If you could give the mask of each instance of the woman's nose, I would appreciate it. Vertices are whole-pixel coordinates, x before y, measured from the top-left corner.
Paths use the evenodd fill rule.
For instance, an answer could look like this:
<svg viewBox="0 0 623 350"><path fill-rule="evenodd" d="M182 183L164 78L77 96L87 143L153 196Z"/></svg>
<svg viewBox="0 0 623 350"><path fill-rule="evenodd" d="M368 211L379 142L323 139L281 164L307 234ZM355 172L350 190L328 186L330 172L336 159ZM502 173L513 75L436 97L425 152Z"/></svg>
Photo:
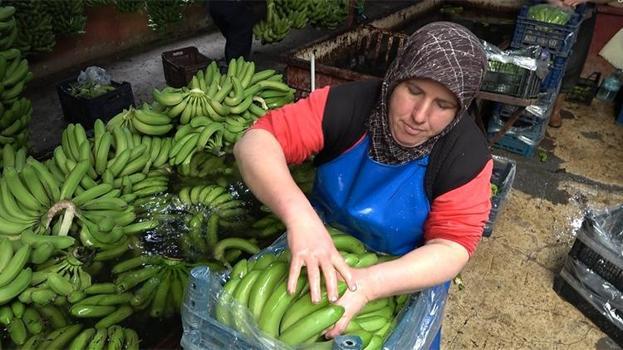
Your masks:
<svg viewBox="0 0 623 350"><path fill-rule="evenodd" d="M424 99L420 101L419 101L413 109L412 114L412 118L415 123L420 124L424 123L427 120L430 109L432 104L431 101L426 101L428 100Z"/></svg>

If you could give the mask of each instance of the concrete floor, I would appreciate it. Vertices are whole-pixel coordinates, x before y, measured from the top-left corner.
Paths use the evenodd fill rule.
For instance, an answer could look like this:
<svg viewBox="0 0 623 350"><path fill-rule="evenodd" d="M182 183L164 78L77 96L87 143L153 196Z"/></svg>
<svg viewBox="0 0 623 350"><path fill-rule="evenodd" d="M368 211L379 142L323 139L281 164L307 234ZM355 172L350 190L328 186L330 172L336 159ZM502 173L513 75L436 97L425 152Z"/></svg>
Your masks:
<svg viewBox="0 0 623 350"><path fill-rule="evenodd" d="M574 239L574 234L586 209L610 207L623 202L623 126L615 124L611 106L595 100L591 107L565 103L564 107L576 116L565 120L561 129L549 129L542 146L549 156L544 163L535 158L530 159L496 150L492 152L517 160L517 173L514 186L498 219L492 237L484 238L462 275L465 289L452 288L446 311L442 346L447 349L604 349L614 348L599 329L572 306L557 296L552 289L552 279L560 269ZM103 67L111 72L114 79L131 81L137 103L151 100L151 89L165 86L160 53L167 50L192 45L209 57L221 57L224 41L220 33L205 33L184 41L156 47L144 52L110 62ZM64 125L54 86L42 80L26 93L34 105L31 142L34 153L43 153L58 144ZM282 43L268 46L253 45L259 66L275 66L274 56L331 32L311 30L293 32Z"/></svg>

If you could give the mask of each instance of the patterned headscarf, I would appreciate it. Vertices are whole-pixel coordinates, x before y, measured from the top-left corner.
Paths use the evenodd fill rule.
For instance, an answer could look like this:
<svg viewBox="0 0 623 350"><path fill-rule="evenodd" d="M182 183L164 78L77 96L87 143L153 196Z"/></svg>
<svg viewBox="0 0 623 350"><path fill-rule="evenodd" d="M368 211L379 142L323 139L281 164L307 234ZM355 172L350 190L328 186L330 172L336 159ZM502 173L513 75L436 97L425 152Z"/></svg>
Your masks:
<svg viewBox="0 0 623 350"><path fill-rule="evenodd" d="M472 100L478 91L485 71L486 63L486 55L478 38L466 28L458 24L449 22L436 22L424 26L410 36L387 71L382 84L380 100L370 117L368 127L372 142L370 154L374 160L387 164L401 164L428 155L438 139L449 132L466 112ZM437 135L414 147L404 147L397 143L391 135L387 105L393 89L401 82L412 78L430 79L442 84L454 94L460 105L456 115L452 122Z"/></svg>

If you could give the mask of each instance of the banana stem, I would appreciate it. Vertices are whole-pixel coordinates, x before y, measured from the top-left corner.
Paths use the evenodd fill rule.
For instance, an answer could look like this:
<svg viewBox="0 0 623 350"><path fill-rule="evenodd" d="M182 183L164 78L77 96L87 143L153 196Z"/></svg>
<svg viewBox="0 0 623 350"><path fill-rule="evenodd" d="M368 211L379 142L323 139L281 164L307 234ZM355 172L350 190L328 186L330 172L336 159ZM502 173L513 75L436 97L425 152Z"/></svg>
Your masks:
<svg viewBox="0 0 623 350"><path fill-rule="evenodd" d="M71 201L67 200L61 200L53 205L48 211L47 216L46 229L48 229L53 218L60 212L64 209L64 213L60 229L58 235L61 236L66 236L68 233L76 213L76 206Z"/></svg>

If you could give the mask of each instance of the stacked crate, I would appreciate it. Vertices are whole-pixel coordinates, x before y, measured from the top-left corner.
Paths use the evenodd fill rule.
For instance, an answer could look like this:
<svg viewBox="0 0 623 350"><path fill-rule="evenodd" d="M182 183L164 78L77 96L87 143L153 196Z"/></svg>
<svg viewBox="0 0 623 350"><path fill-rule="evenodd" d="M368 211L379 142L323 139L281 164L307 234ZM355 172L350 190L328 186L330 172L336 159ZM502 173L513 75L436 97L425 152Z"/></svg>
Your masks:
<svg viewBox="0 0 623 350"><path fill-rule="evenodd" d="M597 325L606 334L619 345L623 346L623 206L597 214L587 214L561 271L554 279L554 289L556 293L574 306Z"/></svg>
<svg viewBox="0 0 623 350"><path fill-rule="evenodd" d="M543 104L544 114L537 116L525 111L513 126L494 146L529 157L534 155L544 136L547 124L560 88L566 67L568 57L571 53L585 9L584 5L578 7L565 25L560 25L543 22L528 18L529 7L539 2L534 1L529 4L522 6L517 18L511 46L515 49L524 48L537 45L548 51L550 55L549 72L540 84L539 89L540 93L539 104ZM503 104L497 104L494 108L492 116L489 121L488 134L492 136L501 129L508 117L519 107ZM534 97L526 95L516 96L525 98Z"/></svg>

